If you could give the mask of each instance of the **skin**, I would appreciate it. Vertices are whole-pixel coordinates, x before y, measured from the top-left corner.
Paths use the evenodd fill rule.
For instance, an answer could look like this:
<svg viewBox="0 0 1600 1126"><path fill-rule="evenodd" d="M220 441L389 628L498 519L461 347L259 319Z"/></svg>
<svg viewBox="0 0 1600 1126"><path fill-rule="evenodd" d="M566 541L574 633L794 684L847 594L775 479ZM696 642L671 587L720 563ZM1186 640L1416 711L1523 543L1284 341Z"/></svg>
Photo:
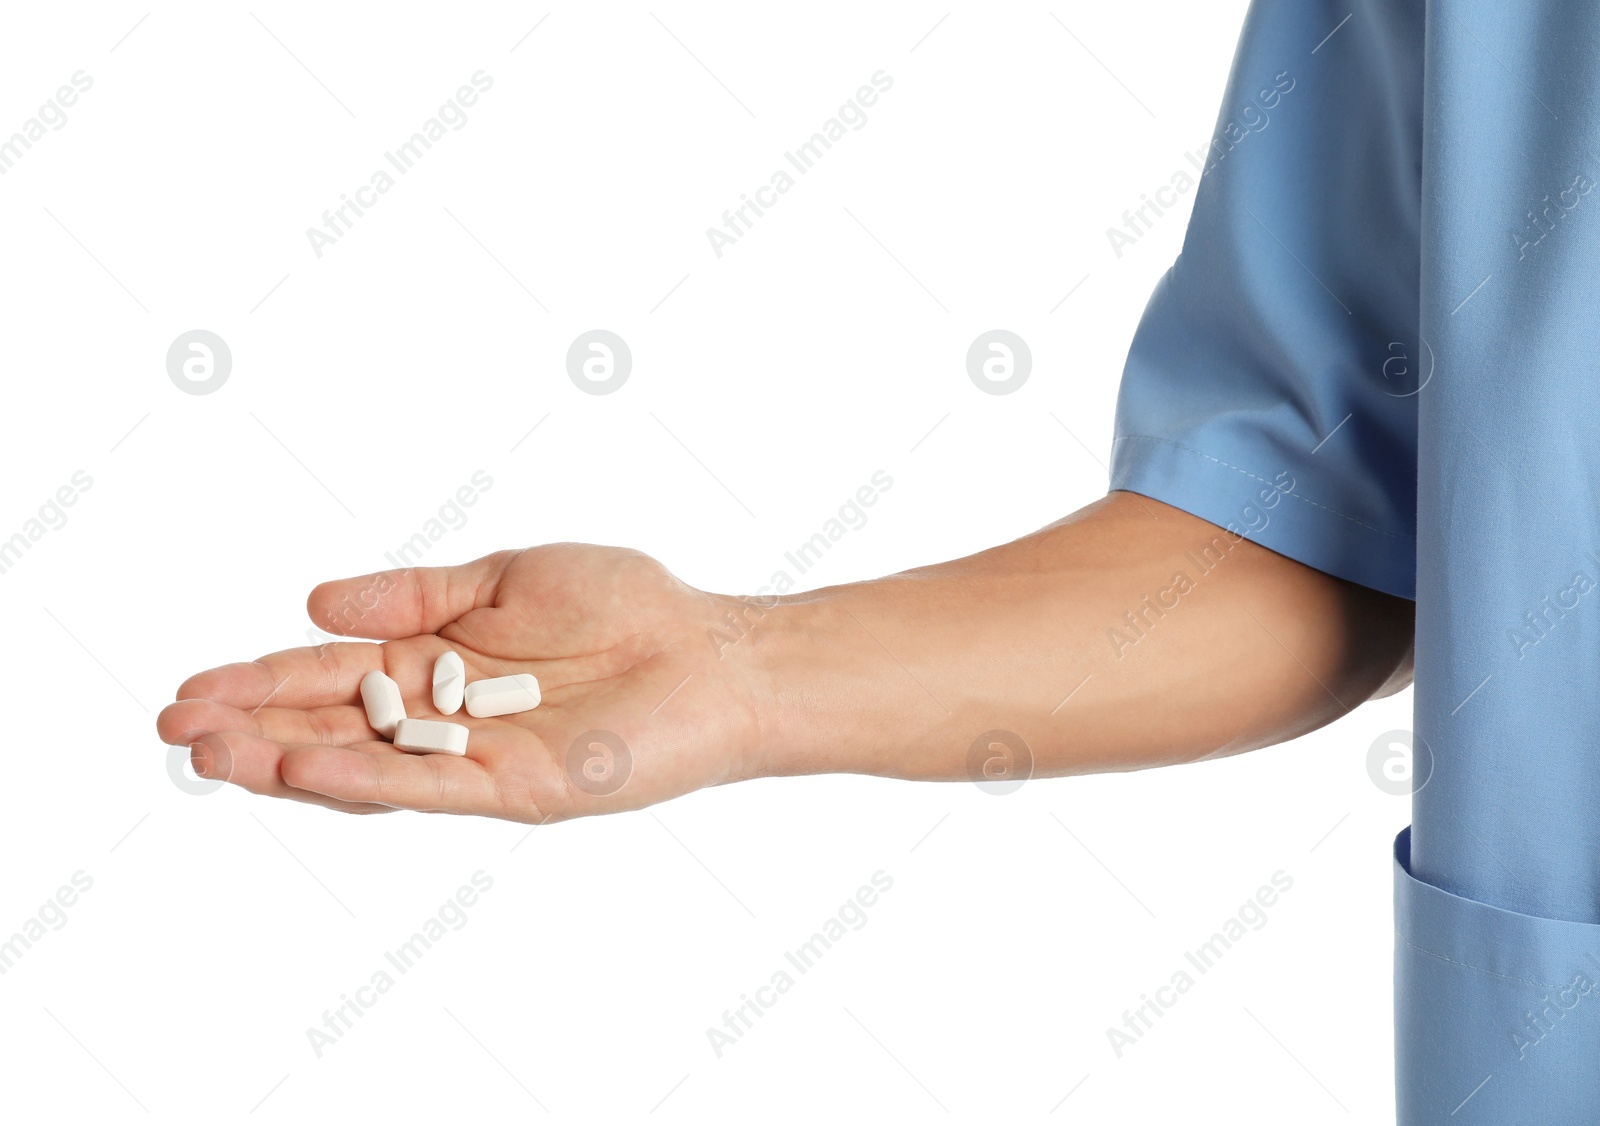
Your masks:
<svg viewBox="0 0 1600 1126"><path fill-rule="evenodd" d="M333 634L378 639L295 649L193 675L156 723L165 743L190 746L196 773L260 793L362 814L400 809L482 815L536 824L643 807L701 788L761 776L846 772L925 780L1058 776L1168 765L1233 754L1291 739L1332 721L1371 697L1397 692L1411 681L1413 604L1321 573L1152 498L1118 491L1035 533L962 559L799 595L751 599L702 592L679 581L656 561L632 549L565 543L497 553L461 566L385 572L318 585L307 601L312 622ZM447 717L472 729L466 757L405 754L385 742L367 725L357 686L368 670L382 668L399 683L409 715L432 719L431 666L447 646L463 656L469 680L529 671L539 679L544 701L534 711L498 718ZM620 737L627 758L612 752L595 731Z"/></svg>

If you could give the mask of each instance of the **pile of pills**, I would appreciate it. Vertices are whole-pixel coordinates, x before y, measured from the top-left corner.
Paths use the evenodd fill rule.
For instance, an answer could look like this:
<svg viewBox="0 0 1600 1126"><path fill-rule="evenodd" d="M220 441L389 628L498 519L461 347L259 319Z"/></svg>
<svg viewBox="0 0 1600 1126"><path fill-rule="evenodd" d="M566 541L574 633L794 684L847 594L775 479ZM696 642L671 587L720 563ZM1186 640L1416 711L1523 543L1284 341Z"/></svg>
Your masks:
<svg viewBox="0 0 1600 1126"><path fill-rule="evenodd" d="M537 679L531 674L521 673L467 683L464 661L454 650L445 650L435 662L432 683L432 696L435 709L444 715L453 715L464 706L468 714L478 719L521 713L539 706L541 698ZM401 751L465 755L469 731L465 725L447 721L407 717L399 685L380 669L365 674L359 688L369 725Z"/></svg>

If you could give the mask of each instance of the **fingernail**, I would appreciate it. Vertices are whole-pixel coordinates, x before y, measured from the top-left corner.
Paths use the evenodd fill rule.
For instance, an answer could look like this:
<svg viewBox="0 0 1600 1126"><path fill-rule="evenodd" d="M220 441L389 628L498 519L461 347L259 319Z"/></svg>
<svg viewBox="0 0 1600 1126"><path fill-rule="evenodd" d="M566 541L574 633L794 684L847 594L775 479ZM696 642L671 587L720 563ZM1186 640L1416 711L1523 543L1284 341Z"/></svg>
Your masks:
<svg viewBox="0 0 1600 1126"><path fill-rule="evenodd" d="M196 777L207 777L210 760L210 750L205 744L196 742L190 745L191 765Z"/></svg>

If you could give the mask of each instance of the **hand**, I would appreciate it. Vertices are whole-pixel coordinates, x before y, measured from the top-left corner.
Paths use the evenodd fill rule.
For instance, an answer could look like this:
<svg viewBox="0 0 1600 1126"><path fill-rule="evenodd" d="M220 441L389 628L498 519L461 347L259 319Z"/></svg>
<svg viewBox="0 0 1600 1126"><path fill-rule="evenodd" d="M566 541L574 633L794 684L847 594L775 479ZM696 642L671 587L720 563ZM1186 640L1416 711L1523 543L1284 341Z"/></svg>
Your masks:
<svg viewBox="0 0 1600 1126"><path fill-rule="evenodd" d="M750 678L738 659L724 659L714 637L741 603L690 588L642 553L615 548L565 543L498 553L461 566L393 571L321 584L307 599L311 619L329 633L383 639L383 643L339 642L271 654L256 661L226 665L189 678L157 719L158 732L168 745L189 744L197 775L231 782L253 792L362 813L400 809L482 815L535 823L637 808L707 786L753 776L759 731ZM524 672L538 677L543 702L532 711L497 718L443 717L432 707L431 680L435 658L448 647L462 655L469 681ZM380 668L399 683L408 716L461 722L471 730L466 757L399 752L368 725L358 691L362 677Z"/></svg>

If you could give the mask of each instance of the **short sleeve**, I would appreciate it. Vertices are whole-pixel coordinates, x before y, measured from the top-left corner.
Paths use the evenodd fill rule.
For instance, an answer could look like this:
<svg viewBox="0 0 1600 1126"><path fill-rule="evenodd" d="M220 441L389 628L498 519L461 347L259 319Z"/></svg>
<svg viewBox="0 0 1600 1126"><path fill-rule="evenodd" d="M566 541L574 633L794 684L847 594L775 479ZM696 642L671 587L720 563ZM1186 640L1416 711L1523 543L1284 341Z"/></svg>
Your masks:
<svg viewBox="0 0 1600 1126"><path fill-rule="evenodd" d="M1368 2L1339 5L1256 1L1244 24L1180 256L1155 288L1132 342L1118 394L1110 485L1164 501L1324 572L1398 596L1415 598L1417 393L1432 375L1428 346L1418 335L1421 154L1422 6Z"/></svg>

